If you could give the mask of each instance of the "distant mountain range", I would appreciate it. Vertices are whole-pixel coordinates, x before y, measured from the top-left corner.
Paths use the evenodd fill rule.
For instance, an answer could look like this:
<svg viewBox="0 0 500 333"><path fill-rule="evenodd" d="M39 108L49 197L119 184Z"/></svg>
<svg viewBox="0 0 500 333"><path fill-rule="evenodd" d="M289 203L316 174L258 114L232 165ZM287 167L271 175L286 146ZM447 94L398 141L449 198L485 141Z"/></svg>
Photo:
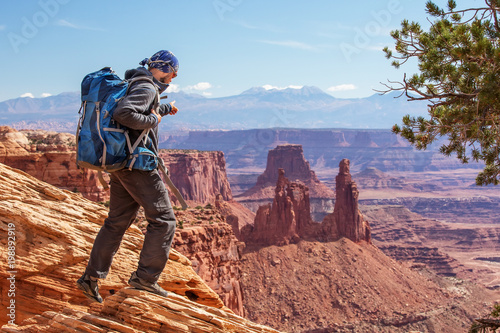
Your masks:
<svg viewBox="0 0 500 333"><path fill-rule="evenodd" d="M336 98L313 86L306 86L300 89L289 88L280 90L276 89L267 90L259 87L249 89L238 95L215 98L207 98L197 94L189 94L182 92L170 93L167 101L176 100L176 105L180 110L175 117L167 117L161 124L161 131L170 131L220 129L228 130L281 127L294 128L348 128L387 129L396 123L400 123L403 116L407 114L416 115L426 115L427 109L425 102L408 102L405 97L398 98L396 93L381 95L375 94L367 98L349 99ZM66 92L58 95L42 98L31 98L27 97L8 100L0 103L0 124L7 125L17 128L39 128L49 130L60 130L66 127L73 131L78 118L78 111L80 107L80 94L76 92Z"/></svg>

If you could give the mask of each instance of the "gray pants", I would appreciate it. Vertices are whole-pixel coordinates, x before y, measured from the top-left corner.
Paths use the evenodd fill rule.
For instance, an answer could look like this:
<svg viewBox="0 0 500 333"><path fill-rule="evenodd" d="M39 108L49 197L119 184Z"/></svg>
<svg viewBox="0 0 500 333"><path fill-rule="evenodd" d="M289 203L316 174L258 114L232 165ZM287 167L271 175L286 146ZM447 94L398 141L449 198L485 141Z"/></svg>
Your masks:
<svg viewBox="0 0 500 333"><path fill-rule="evenodd" d="M119 247L124 234L135 219L140 205L144 208L146 218L148 222L147 230L136 273L138 277L151 282L157 281L167 262L176 227L176 219L169 199L168 192L157 170L152 171L128 170L120 170L110 174L110 207L108 216L95 239L86 271L88 275L99 278L105 278L109 271L113 257Z"/></svg>

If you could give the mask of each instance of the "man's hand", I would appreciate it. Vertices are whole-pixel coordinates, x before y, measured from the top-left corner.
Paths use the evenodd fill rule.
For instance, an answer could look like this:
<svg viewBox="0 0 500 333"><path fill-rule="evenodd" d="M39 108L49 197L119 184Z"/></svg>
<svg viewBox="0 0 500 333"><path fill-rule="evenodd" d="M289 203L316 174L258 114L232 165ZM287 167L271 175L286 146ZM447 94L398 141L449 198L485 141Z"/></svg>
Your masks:
<svg viewBox="0 0 500 333"><path fill-rule="evenodd" d="M175 105L174 107L175 100L170 103L171 106L171 110L169 114L174 115L178 112L178 109Z"/></svg>
<svg viewBox="0 0 500 333"><path fill-rule="evenodd" d="M160 114L159 114L153 109L151 112L153 114L157 117L158 121L158 126L161 121L162 117Z"/></svg>

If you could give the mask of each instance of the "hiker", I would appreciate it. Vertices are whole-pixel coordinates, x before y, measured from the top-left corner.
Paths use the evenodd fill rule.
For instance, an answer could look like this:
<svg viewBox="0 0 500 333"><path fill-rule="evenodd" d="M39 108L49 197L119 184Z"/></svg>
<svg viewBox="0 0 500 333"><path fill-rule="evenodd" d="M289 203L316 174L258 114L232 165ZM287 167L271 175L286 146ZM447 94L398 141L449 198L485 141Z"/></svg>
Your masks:
<svg viewBox="0 0 500 333"><path fill-rule="evenodd" d="M128 284L138 289L146 290L162 296L167 296L167 292L156 283L166 264L176 227L176 220L166 187L160 176L158 169L147 171L125 168L110 173L110 203L108 216L96 237L85 272L77 281L77 285L87 297L101 303L103 300L99 293L98 280L106 278L114 255L118 249L125 232L135 219L140 205L144 208L145 214L148 224L137 269L130 277ZM169 51L163 50L140 62L141 67L125 71L125 79L129 80L142 76L147 76L153 79L154 85L150 81L140 80L133 82L127 95L120 101L113 114L113 119L129 128L130 141L135 142L144 129L150 129L147 140L151 140L153 153L158 154L158 125L166 114L176 114L178 110L173 103L162 104L155 110L159 103L159 93L165 91L172 79L176 77L179 65L176 57Z"/></svg>

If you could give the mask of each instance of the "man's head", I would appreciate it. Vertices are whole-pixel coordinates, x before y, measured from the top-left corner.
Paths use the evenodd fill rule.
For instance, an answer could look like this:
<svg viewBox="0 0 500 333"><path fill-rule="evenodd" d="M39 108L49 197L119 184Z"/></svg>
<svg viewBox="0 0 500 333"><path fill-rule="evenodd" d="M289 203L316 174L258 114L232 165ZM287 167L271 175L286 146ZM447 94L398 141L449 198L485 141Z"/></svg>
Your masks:
<svg viewBox="0 0 500 333"><path fill-rule="evenodd" d="M172 52L166 50L162 50L157 52L152 56L141 61L140 64L143 66L147 64L149 70L157 80L165 84L169 84L173 78L177 76L177 72L179 67L179 63L178 60Z"/></svg>

